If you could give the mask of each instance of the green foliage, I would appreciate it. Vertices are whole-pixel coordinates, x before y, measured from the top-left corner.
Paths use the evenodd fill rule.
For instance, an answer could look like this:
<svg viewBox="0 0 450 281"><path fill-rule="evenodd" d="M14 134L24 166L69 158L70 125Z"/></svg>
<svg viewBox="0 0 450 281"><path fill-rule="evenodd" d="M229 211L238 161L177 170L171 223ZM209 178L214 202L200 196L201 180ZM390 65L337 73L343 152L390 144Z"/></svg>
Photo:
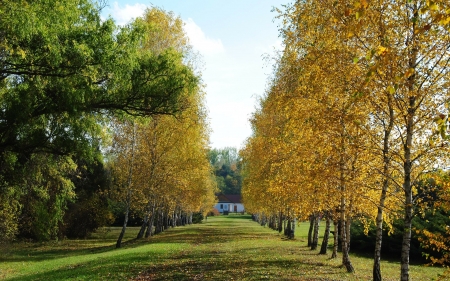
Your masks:
<svg viewBox="0 0 450 281"><path fill-rule="evenodd" d="M113 221L113 215L109 208L108 200L104 192L108 187L109 183L108 175L103 165L103 162L100 156L92 162L81 159L78 160L78 167L77 172L72 178L75 187L76 199L68 204L64 219L64 224L60 227L61 234L69 238L86 238L94 231L100 227L110 225Z"/></svg>
<svg viewBox="0 0 450 281"><path fill-rule="evenodd" d="M192 219L192 223L195 224L197 224L202 223L202 222L204 218L202 213L200 212L195 212L197 213L193 213Z"/></svg>
<svg viewBox="0 0 450 281"><path fill-rule="evenodd" d="M445 226L450 224L450 212L443 210L444 209L434 210L430 209L421 216L415 216L412 223L413 229L411 243L411 259L415 261L415 262L426 263L425 257L431 255L438 258L442 255L431 249L424 249L420 242L421 237L426 242L426 237L423 233L424 230L437 234L446 235L446 230ZM364 227L362 223L356 220L352 225L351 232L351 250L358 253L368 253L372 252L375 246L376 229L373 224L370 225L368 234L364 234ZM384 229L383 236L382 252L384 257L397 260L400 256L401 250L403 230L403 219L398 219L393 222L392 234L388 235L388 229Z"/></svg>
<svg viewBox="0 0 450 281"><path fill-rule="evenodd" d="M51 155L33 155L32 159L28 161L23 172L22 193L20 201L23 206L21 211L19 228L21 237L34 239L42 241L58 238L59 223L62 223L67 204L75 198L74 186L68 177L75 172L76 166L70 158L66 157L59 157Z"/></svg>
<svg viewBox="0 0 450 281"><path fill-rule="evenodd" d="M72 160L78 163L82 174L83 164L95 162L100 147L104 147L108 132L106 128L111 116L153 116L159 114L177 114L188 106L187 99L198 90L199 79L192 69L184 63L184 54L175 48L165 48L154 53L144 46L154 38L149 35L155 33L154 27L141 18L124 27L117 27L111 19L101 20L100 7L92 0L2 1L0 12L0 199L5 199L0 202L0 233L11 239L17 231L23 237L45 240L55 238L65 231L70 231L75 236L85 236L92 230L109 221L110 215L106 208L106 200L102 195L93 193L104 186L91 178L90 183L84 186L81 180L74 179L75 167ZM75 197L73 181L77 183L78 202L69 205L70 209L66 217L67 223L63 223L66 207ZM75 219L76 214L85 217L84 226ZM85 159L87 163L81 163L78 159ZM96 171L97 175L103 176L100 171Z"/></svg>
<svg viewBox="0 0 450 281"><path fill-rule="evenodd" d="M242 185L241 164L238 153L236 148L228 147L222 149L211 149L209 152L209 159L211 164L214 168L214 171L216 178L217 185L220 191L224 194L240 194Z"/></svg>
<svg viewBox="0 0 450 281"><path fill-rule="evenodd" d="M8 242L14 239L18 231L18 219L20 207L19 198L18 194L15 188L9 187L0 192L0 202L2 202L0 205L0 236L3 238L0 243Z"/></svg>

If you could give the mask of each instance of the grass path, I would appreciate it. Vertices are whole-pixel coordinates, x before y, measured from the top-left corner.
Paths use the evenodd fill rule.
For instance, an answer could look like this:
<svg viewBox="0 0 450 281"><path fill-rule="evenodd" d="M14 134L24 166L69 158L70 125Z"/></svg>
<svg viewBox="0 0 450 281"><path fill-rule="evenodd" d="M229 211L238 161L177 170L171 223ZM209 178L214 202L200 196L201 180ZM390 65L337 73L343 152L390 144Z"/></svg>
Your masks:
<svg viewBox="0 0 450 281"><path fill-rule="evenodd" d="M119 230L113 228L108 231L98 233L90 240L66 240L58 242L39 244L31 244L19 243L8 246L1 246L0 267L0 279L11 280L371 280L372 260L367 258L352 256L352 261L357 273L349 274L341 267L339 259L330 260L328 255L317 255L318 251L310 251L306 246L306 238L307 224L302 224L297 228L295 240L287 240L281 235L250 220L250 216L222 216L209 218L203 224L174 228L147 240L130 240L137 234L137 228L128 229L125 239L129 239L120 250L113 248ZM411 266L411 280L435 280L444 271L439 268L416 266ZM383 262L382 267L384 280L398 280L400 273L399 263Z"/></svg>

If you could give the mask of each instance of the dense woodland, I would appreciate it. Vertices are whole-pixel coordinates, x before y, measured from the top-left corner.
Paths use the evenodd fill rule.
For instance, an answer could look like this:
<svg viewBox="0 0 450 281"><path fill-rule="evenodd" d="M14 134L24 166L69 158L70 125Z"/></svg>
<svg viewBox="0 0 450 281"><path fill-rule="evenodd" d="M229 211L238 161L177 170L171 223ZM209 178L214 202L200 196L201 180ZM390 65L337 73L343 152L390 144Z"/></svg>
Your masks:
<svg viewBox="0 0 450 281"><path fill-rule="evenodd" d="M68 1L8 1L1 2L0 13L0 234L4 243L18 238L41 241L66 237L86 237L98 227L108 225L118 217L122 217L123 230L117 242L119 248L129 218L139 216L142 224L141 237L160 232L169 227L192 222L193 212L207 212L215 202L216 184L212 168L208 160L209 133L201 73L197 70L198 56L193 51L183 30L183 21L173 14L157 8L148 9L143 16L124 26L116 26L112 19L101 20L100 14L102 7L90 0Z"/></svg>
<svg viewBox="0 0 450 281"><path fill-rule="evenodd" d="M327 239L335 239L332 257L336 257L340 245L342 263L348 272L354 271L349 254L350 249L364 246L374 253L373 280L382 280L380 260L386 245L396 252L395 258L400 258L399 278L409 280L409 267L411 252L420 245L432 263L448 265L450 261L449 178L449 136L448 131L450 92L450 2L414 0L404 1L357 1L316 0L312 1L296 1L278 10L283 48L275 59L274 71L268 88L251 120L253 132L242 152L243 182L242 194L246 210L253 212L260 223L282 231L284 223L286 235L291 236L296 220L311 220L309 246L318 250L318 233L319 219L326 222L324 241L319 253L326 253ZM361 243L361 232L370 233L369 245ZM386 239L386 233L395 236L396 243ZM353 239L352 235L358 235L358 245ZM357 234L351 230L357 223ZM330 228L334 229L334 236L330 236Z"/></svg>

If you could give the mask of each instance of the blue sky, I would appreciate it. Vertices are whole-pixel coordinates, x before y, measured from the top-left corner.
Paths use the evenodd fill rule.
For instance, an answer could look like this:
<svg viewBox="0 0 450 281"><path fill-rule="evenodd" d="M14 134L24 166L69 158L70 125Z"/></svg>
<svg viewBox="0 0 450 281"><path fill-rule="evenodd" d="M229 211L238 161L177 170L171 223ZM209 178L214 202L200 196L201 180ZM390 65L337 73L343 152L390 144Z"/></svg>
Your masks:
<svg viewBox="0 0 450 281"><path fill-rule="evenodd" d="M255 108L257 96L263 96L272 62L263 59L265 55L273 55L276 49L281 49L281 40L278 36L278 21L274 20L277 12L271 12L272 8L291 2L286 0L189 0L157 0L145 1L123 0L119 1L109 0L108 5L104 10L104 14L112 16L118 24L125 24L133 18L142 15L145 7L156 6L180 16L186 24L185 29L195 50L201 54L204 66L202 71L202 75L206 88L206 102L209 112L209 120L212 131L210 137L211 147L220 148L229 146L241 148L251 133L250 124L248 120Z"/></svg>

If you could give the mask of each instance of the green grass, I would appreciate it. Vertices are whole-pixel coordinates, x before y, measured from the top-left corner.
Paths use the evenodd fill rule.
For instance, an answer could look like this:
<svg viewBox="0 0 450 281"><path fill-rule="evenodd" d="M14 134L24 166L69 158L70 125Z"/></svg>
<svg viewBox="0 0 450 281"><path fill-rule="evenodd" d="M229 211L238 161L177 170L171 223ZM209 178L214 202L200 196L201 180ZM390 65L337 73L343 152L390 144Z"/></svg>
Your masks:
<svg viewBox="0 0 450 281"><path fill-rule="evenodd" d="M149 239L133 240L137 233L138 228L128 228L122 249L115 249L114 245L119 232L119 228L107 228L95 234L90 240L67 240L56 242L38 244L28 243L17 243L1 247L0 266L0 279L9 280L125 280L129 279L140 280L371 280L372 259L358 256L351 257L356 272L352 274L346 273L344 268L340 267L340 258L331 260L328 255L317 255L318 251L310 251L306 246L307 222L296 228L296 240L287 240L281 235L250 220L250 216L231 216L210 217L203 224L174 228ZM411 280L435 280L443 272L442 268L419 266L411 266ZM384 280L399 280L400 264L393 262L382 261L382 267Z"/></svg>

